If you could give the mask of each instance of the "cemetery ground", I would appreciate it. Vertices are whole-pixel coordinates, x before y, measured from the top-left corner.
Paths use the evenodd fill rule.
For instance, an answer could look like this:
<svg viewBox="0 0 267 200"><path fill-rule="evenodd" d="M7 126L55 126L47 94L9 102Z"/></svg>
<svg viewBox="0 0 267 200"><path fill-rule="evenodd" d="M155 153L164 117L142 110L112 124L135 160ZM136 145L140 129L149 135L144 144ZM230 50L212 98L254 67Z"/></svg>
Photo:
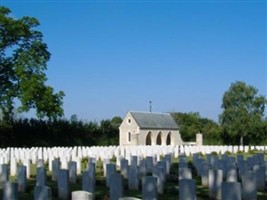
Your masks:
<svg viewBox="0 0 267 200"><path fill-rule="evenodd" d="M166 181L164 187L164 194L158 194L158 200L175 200L179 199L178 172L179 165L178 158L173 158L170 170L170 174L166 176ZM103 161L96 161L96 169L95 200L109 200L109 189L106 185L106 178L104 177L103 166ZM193 164L193 156L186 157L188 162L188 166L192 171L192 176L195 181L196 187L196 194L198 200L210 199L209 196L209 188L201 185L201 177L197 175L197 171ZM19 200L25 200L34 199L34 188L36 184L36 164L31 163L30 166L31 175L29 179L27 179L27 186L25 192L19 192ZM52 200L59 200L58 195L58 190L57 181L53 181L51 172L48 169L48 164L45 164L47 171L47 184L52 190ZM142 199L141 181L139 179L139 190L128 190L128 183L126 179L124 179L124 196L134 197ZM70 183L70 191L75 191L82 190L82 175L78 175L76 183ZM260 200L267 199L266 186L264 190L259 190L257 193L257 199ZM82 173L86 168L88 159L82 159ZM14 176L9 176L9 181L16 181L18 177ZM246 159L254 154L248 153L242 153ZM1 186L0 193L0 199L2 199L3 194L3 190ZM116 159L112 158L110 163L116 164ZM236 157L237 154L229 154L229 156ZM200 155L204 158L206 156ZM120 172L118 168L116 171ZM267 158L266 154L264 157ZM147 175L152 175L151 173ZM220 157L220 155L217 156Z"/></svg>

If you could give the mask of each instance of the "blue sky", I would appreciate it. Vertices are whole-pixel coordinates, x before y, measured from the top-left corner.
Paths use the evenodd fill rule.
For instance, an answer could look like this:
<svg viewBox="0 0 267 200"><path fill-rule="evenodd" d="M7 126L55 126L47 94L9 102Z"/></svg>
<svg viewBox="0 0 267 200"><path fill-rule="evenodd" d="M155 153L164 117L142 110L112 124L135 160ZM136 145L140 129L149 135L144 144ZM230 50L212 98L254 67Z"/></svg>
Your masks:
<svg viewBox="0 0 267 200"><path fill-rule="evenodd" d="M266 21L266 1L92 1L82 0L78 1L36 0L27 1L21 0L2 0L2 5L11 9L13 17L31 16L37 18L41 25L37 28L44 34L44 39L52 56L47 69L48 83L57 91L61 90L65 91L64 104L65 117L69 118L73 113L83 120L96 120L109 119L115 116L124 117L129 110L140 111L148 111L150 99L152 103L152 111L157 112L199 112L202 117L206 117L217 121L220 113L223 93L228 89L231 83L238 80L254 86L259 90L259 94L267 96Z"/></svg>

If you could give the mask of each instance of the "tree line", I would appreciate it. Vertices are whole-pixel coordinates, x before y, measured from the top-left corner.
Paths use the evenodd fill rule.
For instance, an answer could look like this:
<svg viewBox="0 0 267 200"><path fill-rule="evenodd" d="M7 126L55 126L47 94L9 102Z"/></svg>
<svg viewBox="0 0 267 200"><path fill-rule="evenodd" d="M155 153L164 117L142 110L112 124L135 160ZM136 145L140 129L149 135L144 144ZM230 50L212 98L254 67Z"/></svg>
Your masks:
<svg viewBox="0 0 267 200"><path fill-rule="evenodd" d="M11 146L20 147L37 147L41 146L45 147L60 146L94 146L98 145L102 146L111 145L118 145L119 137L119 133L118 128L119 124L114 121L115 117L113 120L103 120L99 123L95 122L84 122L80 120L75 121L64 119L60 119L52 121L39 119L24 119L20 118L20 119L13 120L11 124L7 124L2 121L0 125L0 147L7 147Z"/></svg>
<svg viewBox="0 0 267 200"><path fill-rule="evenodd" d="M0 148L12 146L19 147L28 147L41 146L45 147L60 146L94 146L119 145L119 127L122 121L122 117L116 116L111 119L103 120L99 122L95 122L91 121L87 122L77 119L76 115L74 115L69 119L65 119L61 118L53 121L48 120L36 119L18 118L7 124L2 119L0 122ZM238 145L239 143L240 135L236 135L231 132L221 124L210 119L201 117L199 113L194 112L186 113L174 112L176 113L170 113L178 125L181 136L184 141L195 141L196 133L203 133L204 145ZM244 138L244 145L260 145L267 144L267 120L265 119L260 123L256 123L260 126L255 126L249 130Z"/></svg>
<svg viewBox="0 0 267 200"><path fill-rule="evenodd" d="M69 120L62 118L64 111L62 107L63 103L64 91L55 92L53 88L46 83L47 79L45 72L47 68L47 63L51 56L46 45L43 41L42 33L35 28L39 25L38 19L31 17L23 17L20 19L13 18L10 14L11 12L8 8L0 6L0 113L2 116L0 120L0 147L13 146L23 146L27 147L38 146L111 145L117 145L119 140L119 126L122 120L120 117L116 117L96 123L77 120L77 117L73 116ZM218 123L206 118L202 118L199 113L195 112L185 113L171 113L173 117L179 126L180 132L184 141L194 141L196 132L203 133L204 140L204 144L267 144L267 119L264 115L265 108L267 101L265 96L259 94L256 88L241 81L236 81L231 84L229 88L223 95L221 108L222 112L219 117ZM14 110L21 112L26 112L32 109L35 110L37 119L32 119L16 118Z"/></svg>

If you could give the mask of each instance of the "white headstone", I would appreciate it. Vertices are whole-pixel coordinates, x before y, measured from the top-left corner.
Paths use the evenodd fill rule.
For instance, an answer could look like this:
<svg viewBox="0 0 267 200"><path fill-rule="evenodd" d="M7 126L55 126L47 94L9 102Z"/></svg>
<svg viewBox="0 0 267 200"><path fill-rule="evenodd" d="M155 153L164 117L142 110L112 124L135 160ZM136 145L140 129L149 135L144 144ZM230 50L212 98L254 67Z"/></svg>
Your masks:
<svg viewBox="0 0 267 200"><path fill-rule="evenodd" d="M26 171L26 167L27 166L22 165L18 166L18 174L17 172L18 176L17 178L18 186L18 191L21 192L25 192L27 183Z"/></svg>
<svg viewBox="0 0 267 200"><path fill-rule="evenodd" d="M179 168L179 180L184 179L192 179L192 173L190 168Z"/></svg>
<svg viewBox="0 0 267 200"><path fill-rule="evenodd" d="M242 189L243 199L246 200L256 200L257 198L257 192L256 177L256 173L253 171L247 171L243 174L242 179Z"/></svg>
<svg viewBox="0 0 267 200"><path fill-rule="evenodd" d="M61 156L63 157L60 157L61 169L68 169L68 164L69 160L68 162L69 158L65 156Z"/></svg>
<svg viewBox="0 0 267 200"><path fill-rule="evenodd" d="M46 186L35 186L34 191L34 200L52 200L52 191L50 187Z"/></svg>
<svg viewBox="0 0 267 200"><path fill-rule="evenodd" d="M217 168L217 164L218 158L217 156L211 155L211 158L210 163L212 168L216 169Z"/></svg>
<svg viewBox="0 0 267 200"><path fill-rule="evenodd" d="M254 165L254 158L252 157L248 157L247 160L247 164L248 170L252 170Z"/></svg>
<svg viewBox="0 0 267 200"><path fill-rule="evenodd" d="M226 177L226 160L220 159L218 159L215 165L216 165L216 169L222 170L223 174L223 177Z"/></svg>
<svg viewBox="0 0 267 200"><path fill-rule="evenodd" d="M104 177L106 177L107 172L106 165L109 164L110 164L110 160L108 159L104 159L103 162L103 167Z"/></svg>
<svg viewBox="0 0 267 200"><path fill-rule="evenodd" d="M31 167L31 164L30 159L26 158L28 159L24 159L23 161L23 165L26 166L26 177L29 179L31 175L31 169L30 171Z"/></svg>
<svg viewBox="0 0 267 200"><path fill-rule="evenodd" d="M164 161L158 161L157 165L155 166L157 167L161 167L163 170L163 181L165 182L166 181L167 169L167 163Z"/></svg>
<svg viewBox="0 0 267 200"><path fill-rule="evenodd" d="M201 182L202 186L206 186L207 187L209 182L208 179L209 181L209 176L210 164L209 164L205 162L203 162L201 168Z"/></svg>
<svg viewBox="0 0 267 200"><path fill-rule="evenodd" d="M227 168L226 173L226 181L229 182L237 182L238 180L237 172L236 168L232 167L231 168Z"/></svg>
<svg viewBox="0 0 267 200"><path fill-rule="evenodd" d="M73 161L69 162L68 169L69 167L69 181L72 183L76 183L77 177L77 163Z"/></svg>
<svg viewBox="0 0 267 200"><path fill-rule="evenodd" d="M142 179L145 175L146 177L147 169L146 164L146 160L141 160L139 166L138 170L139 168L139 178L141 178Z"/></svg>
<svg viewBox="0 0 267 200"><path fill-rule="evenodd" d="M96 170L96 163L94 162L89 162L88 161L86 170L88 171L92 171L94 174Z"/></svg>
<svg viewBox="0 0 267 200"><path fill-rule="evenodd" d="M36 182L36 186L45 186L46 184L46 180L47 178L46 173L46 169L43 167L38 167L37 170Z"/></svg>
<svg viewBox="0 0 267 200"><path fill-rule="evenodd" d="M184 168L188 167L188 165L187 160L185 155L180 155L179 158L179 164L178 162L179 168Z"/></svg>
<svg viewBox="0 0 267 200"><path fill-rule="evenodd" d="M253 167L253 171L255 171L256 175L256 181L257 189L262 190L266 189L265 188L265 184L266 174L265 175L266 167L264 166L254 165Z"/></svg>
<svg viewBox="0 0 267 200"><path fill-rule="evenodd" d="M116 165L114 164L106 164L106 186L109 187L110 187L110 183L111 175L116 172Z"/></svg>
<svg viewBox="0 0 267 200"><path fill-rule="evenodd" d="M69 176L69 170L64 169L60 169L58 175L58 198L61 199L65 200L69 199L70 193Z"/></svg>
<svg viewBox="0 0 267 200"><path fill-rule="evenodd" d="M159 194L163 194L164 193L164 189L165 177L164 179L165 174L163 173L165 173L163 167L161 166L157 166L159 167L155 167L153 174L153 176L157 178L157 190Z"/></svg>
<svg viewBox="0 0 267 200"><path fill-rule="evenodd" d="M152 176L147 176L142 179L142 199L145 200L157 200L157 178Z"/></svg>
<svg viewBox="0 0 267 200"><path fill-rule="evenodd" d="M241 184L238 182L223 182L222 185L222 200L242 200L241 189Z"/></svg>
<svg viewBox="0 0 267 200"><path fill-rule="evenodd" d="M4 182L3 193L3 200L18 200L18 184L15 182L6 182L5 184Z"/></svg>
<svg viewBox="0 0 267 200"><path fill-rule="evenodd" d="M122 197L123 197L124 191L124 187L122 175L117 173L113 173L110 178L110 200L117 200Z"/></svg>
<svg viewBox="0 0 267 200"><path fill-rule="evenodd" d="M196 190L195 181L190 179L181 179L179 182L179 200L196 200Z"/></svg>
<svg viewBox="0 0 267 200"><path fill-rule="evenodd" d="M0 167L0 188L2 188L4 183L8 181L9 179L9 172L8 165L6 164L1 164Z"/></svg>
<svg viewBox="0 0 267 200"><path fill-rule="evenodd" d="M72 196L71 200L93 200L92 194L88 192L84 191L74 191L72 192Z"/></svg>
<svg viewBox="0 0 267 200"><path fill-rule="evenodd" d="M121 159L120 166L121 173L124 179L127 179L128 177L128 160L126 159Z"/></svg>
<svg viewBox="0 0 267 200"><path fill-rule="evenodd" d="M57 181L58 177L58 172L60 168L60 160L58 159L56 159L52 161L52 179L53 181Z"/></svg>
<svg viewBox="0 0 267 200"><path fill-rule="evenodd" d="M128 186L129 190L138 190L139 185L138 174L138 170L136 166L129 166L128 171Z"/></svg>
<svg viewBox="0 0 267 200"><path fill-rule="evenodd" d="M162 160L166 162L166 171L168 175L170 173L170 169L172 162L172 154L167 154L164 156L164 160Z"/></svg>
<svg viewBox="0 0 267 200"><path fill-rule="evenodd" d="M17 163L16 158L13 158L13 156L10 160L10 175L12 176L16 176L17 170Z"/></svg>
<svg viewBox="0 0 267 200"><path fill-rule="evenodd" d="M217 199L221 199L221 184L223 180L223 174L222 170L218 170L210 169L209 172L209 194L210 198Z"/></svg>
<svg viewBox="0 0 267 200"><path fill-rule="evenodd" d="M146 168L148 173L152 173L154 167L153 162L153 157L149 156L147 157L146 158Z"/></svg>
<svg viewBox="0 0 267 200"><path fill-rule="evenodd" d="M94 199L95 193L95 176L94 172L91 170L83 172L82 177L82 190L85 191L90 192L92 194L92 198Z"/></svg>
<svg viewBox="0 0 267 200"><path fill-rule="evenodd" d="M133 166L138 166L138 160L137 156L131 156L130 165Z"/></svg>
<svg viewBox="0 0 267 200"><path fill-rule="evenodd" d="M36 168L43 167L44 168L45 167L44 160L42 159L38 159L36 164Z"/></svg>
<svg viewBox="0 0 267 200"><path fill-rule="evenodd" d="M81 162L81 158L77 157L75 160L76 164L77 172L76 171L77 175L79 175L81 174L81 167L82 169Z"/></svg>

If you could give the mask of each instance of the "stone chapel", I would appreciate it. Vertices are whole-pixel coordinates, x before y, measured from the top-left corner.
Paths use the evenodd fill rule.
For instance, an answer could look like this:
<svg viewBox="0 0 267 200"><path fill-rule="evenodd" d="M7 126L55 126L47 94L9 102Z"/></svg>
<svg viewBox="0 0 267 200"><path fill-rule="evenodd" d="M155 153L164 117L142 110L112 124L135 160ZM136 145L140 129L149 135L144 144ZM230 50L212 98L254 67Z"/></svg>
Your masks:
<svg viewBox="0 0 267 200"><path fill-rule="evenodd" d="M140 145L180 145L184 144L179 132L179 128L175 121L169 113L164 113L142 112L137 112L129 111L126 115L121 124L119 128L120 136L120 140L119 142L120 146L127 145L131 146Z"/></svg>

